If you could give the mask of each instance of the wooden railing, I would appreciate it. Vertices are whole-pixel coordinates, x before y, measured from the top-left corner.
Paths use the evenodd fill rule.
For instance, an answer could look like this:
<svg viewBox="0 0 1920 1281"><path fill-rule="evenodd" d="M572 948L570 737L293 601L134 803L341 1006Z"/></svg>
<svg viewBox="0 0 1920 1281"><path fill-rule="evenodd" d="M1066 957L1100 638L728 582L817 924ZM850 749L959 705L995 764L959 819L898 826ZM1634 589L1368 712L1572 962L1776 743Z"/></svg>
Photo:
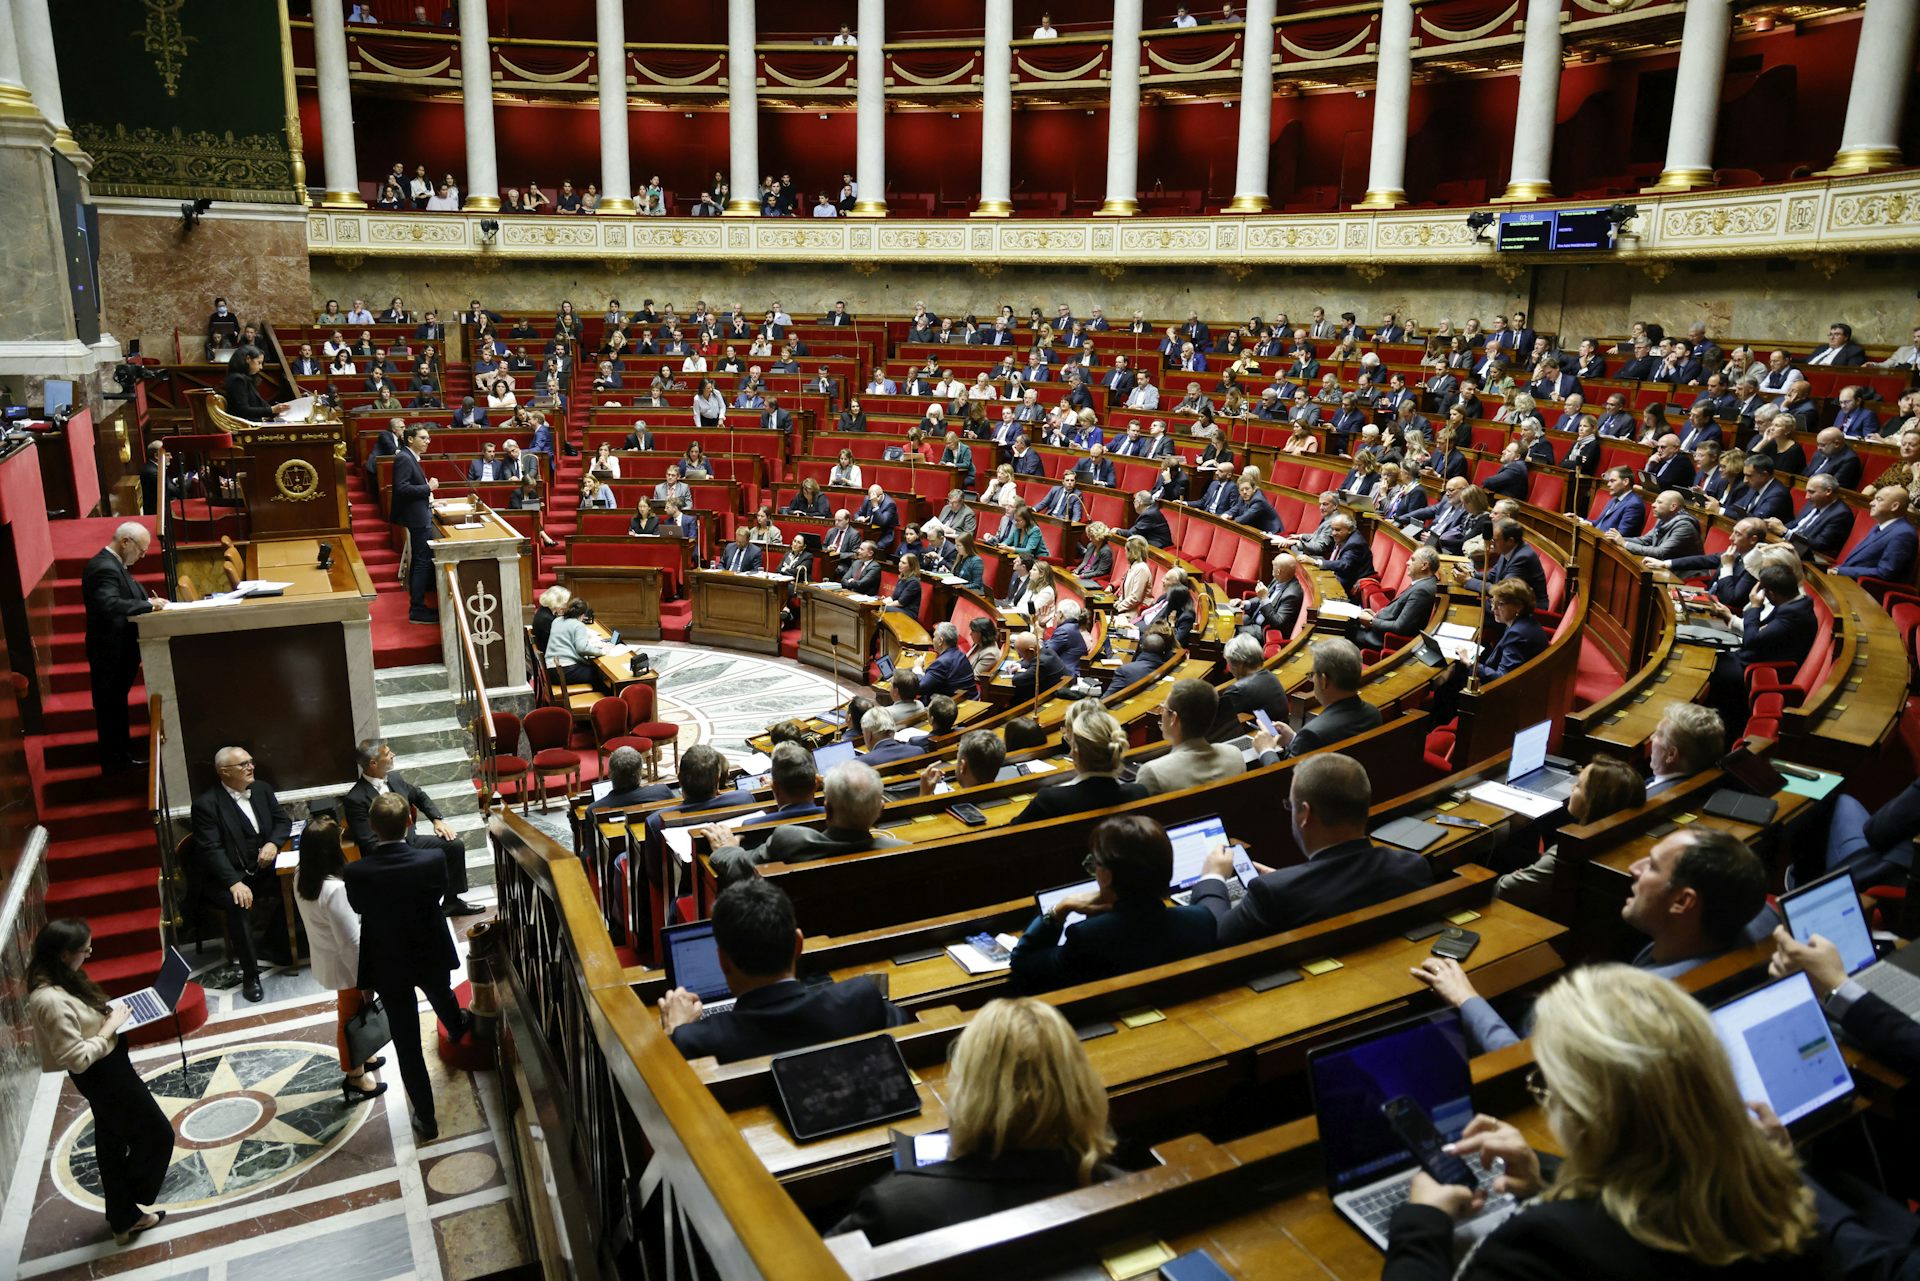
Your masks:
<svg viewBox="0 0 1920 1281"><path fill-rule="evenodd" d="M182 928L188 924L184 870L177 862L170 796L164 769L164 753L167 741L163 711L163 695L155 691L148 696L150 735L147 771L147 800L158 852L160 872L158 882L162 942L177 947Z"/></svg>
<svg viewBox="0 0 1920 1281"><path fill-rule="evenodd" d="M443 608L450 601L455 617L455 632L461 644L461 661L455 665L452 674L458 719L467 727L472 739L472 758L478 767L483 805L491 802L496 781L492 708L487 693L484 670L473 643L471 626L466 614L457 566L448 564L444 569L445 585Z"/></svg>

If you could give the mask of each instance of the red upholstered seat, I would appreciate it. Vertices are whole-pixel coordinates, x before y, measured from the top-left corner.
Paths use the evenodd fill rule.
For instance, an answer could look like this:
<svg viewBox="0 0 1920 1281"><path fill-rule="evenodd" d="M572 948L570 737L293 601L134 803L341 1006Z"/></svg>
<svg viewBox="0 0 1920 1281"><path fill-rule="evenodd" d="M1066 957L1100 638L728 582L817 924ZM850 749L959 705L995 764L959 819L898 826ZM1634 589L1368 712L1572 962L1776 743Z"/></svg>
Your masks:
<svg viewBox="0 0 1920 1281"><path fill-rule="evenodd" d="M1576 709L1588 707L1618 690L1623 682L1623 674L1615 665L1603 646L1593 641L1590 635L1584 638L1579 650L1574 699Z"/></svg>
<svg viewBox="0 0 1920 1281"><path fill-rule="evenodd" d="M530 763L519 754L522 726L520 718L512 713L496 712L493 716L490 761L483 764L482 777L478 785L507 801L516 794L524 798Z"/></svg>
<svg viewBox="0 0 1920 1281"><path fill-rule="evenodd" d="M539 792L543 810L546 806L548 780L560 775L568 789L567 794L579 790L581 761L578 754L569 748L573 717L564 707L544 707L529 711L523 723L531 756L532 783ZM522 799L523 813L527 808L527 791L523 789Z"/></svg>
<svg viewBox="0 0 1920 1281"><path fill-rule="evenodd" d="M679 725L656 720L656 693L652 684L636 682L622 687L619 697L628 710L626 734L652 740L649 749L650 754L654 745L665 742L673 744L673 763L677 771ZM657 763L654 768L657 775Z"/></svg>

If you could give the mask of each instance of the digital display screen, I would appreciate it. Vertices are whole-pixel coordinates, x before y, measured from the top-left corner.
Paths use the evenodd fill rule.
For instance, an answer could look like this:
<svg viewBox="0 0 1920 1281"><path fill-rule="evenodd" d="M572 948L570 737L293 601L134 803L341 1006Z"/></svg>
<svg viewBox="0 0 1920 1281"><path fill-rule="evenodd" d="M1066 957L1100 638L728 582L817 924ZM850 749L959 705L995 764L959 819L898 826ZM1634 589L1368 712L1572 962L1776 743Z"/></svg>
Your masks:
<svg viewBox="0 0 1920 1281"><path fill-rule="evenodd" d="M1606 207L1566 210L1533 210L1504 212L1499 215L1496 245L1499 251L1536 252L1613 250L1616 244L1616 227Z"/></svg>

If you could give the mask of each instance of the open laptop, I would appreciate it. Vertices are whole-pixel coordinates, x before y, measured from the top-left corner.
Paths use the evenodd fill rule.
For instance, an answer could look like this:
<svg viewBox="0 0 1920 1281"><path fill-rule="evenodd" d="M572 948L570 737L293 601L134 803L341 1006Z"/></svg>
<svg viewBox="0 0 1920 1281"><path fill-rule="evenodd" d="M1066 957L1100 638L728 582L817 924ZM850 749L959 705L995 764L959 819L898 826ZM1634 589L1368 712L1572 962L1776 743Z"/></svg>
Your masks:
<svg viewBox="0 0 1920 1281"><path fill-rule="evenodd" d="M1097 880L1089 880L1044 890L1036 895L1036 903L1039 913L1049 913L1054 905L1065 898L1096 895L1100 892ZM1073 912L1062 921L1062 929L1085 919L1083 913Z"/></svg>
<svg viewBox="0 0 1920 1281"><path fill-rule="evenodd" d="M1742 1099L1764 1099L1790 1130L1803 1119L1853 1095L1854 1084L1834 1034L1806 973L1796 973L1724 1003L1711 1011L1716 1030L1729 1057Z"/></svg>
<svg viewBox="0 0 1920 1281"><path fill-rule="evenodd" d="M816 771L822 777L836 765L855 758L858 746L851 740L837 740L818 746L813 753Z"/></svg>
<svg viewBox="0 0 1920 1281"><path fill-rule="evenodd" d="M122 1029L131 1030L170 1016L176 1009L190 975L189 962L175 949L169 946L160 972L153 985L110 1002L128 1008L131 1016Z"/></svg>
<svg viewBox="0 0 1920 1281"><path fill-rule="evenodd" d="M736 1001L721 969L711 921L700 921L687 924L664 927L662 931L665 971L669 987L686 988L701 999L703 1019L732 1009Z"/></svg>
<svg viewBox="0 0 1920 1281"><path fill-rule="evenodd" d="M1849 974L1868 990L1877 994L1911 1017L1920 1018L1920 945L1898 950L1884 960L1879 960L1849 872L1844 866L1781 897L1778 903L1791 935L1803 942L1816 933L1835 945Z"/></svg>
<svg viewBox="0 0 1920 1281"><path fill-rule="evenodd" d="M1527 727L1515 735L1506 780L1507 785L1542 798L1564 800L1569 796L1577 777L1575 773L1547 763L1547 749L1553 725L1549 719Z"/></svg>
<svg viewBox="0 0 1920 1281"><path fill-rule="evenodd" d="M1382 1110L1389 1103L1406 1097L1422 1106L1447 1142L1457 1140L1474 1115L1468 1047L1458 1013L1447 1009L1308 1052L1309 1075L1329 1193L1336 1210L1384 1252L1387 1246L1386 1227L1394 1211L1406 1201L1417 1162ZM1489 1199L1486 1208L1457 1227L1456 1238L1477 1239L1491 1230L1517 1207L1512 1197L1492 1197L1493 1171L1468 1163Z"/></svg>
<svg viewBox="0 0 1920 1281"><path fill-rule="evenodd" d="M878 679L877 683L885 683L891 681L895 670L894 661L884 653L875 657L875 668Z"/></svg>

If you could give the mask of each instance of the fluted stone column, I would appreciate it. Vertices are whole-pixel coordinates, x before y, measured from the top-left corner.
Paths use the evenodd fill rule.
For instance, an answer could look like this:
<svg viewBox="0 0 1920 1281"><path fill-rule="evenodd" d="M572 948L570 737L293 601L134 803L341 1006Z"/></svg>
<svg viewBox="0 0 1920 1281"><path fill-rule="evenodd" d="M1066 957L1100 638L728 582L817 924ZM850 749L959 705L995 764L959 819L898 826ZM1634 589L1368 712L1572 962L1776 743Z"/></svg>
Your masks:
<svg viewBox="0 0 1920 1281"><path fill-rule="evenodd" d="M314 44L322 136L322 150L325 190L322 205L337 208L365 208L365 202L360 193L353 129L353 116L344 27L343 0L313 0Z"/></svg>
<svg viewBox="0 0 1920 1281"><path fill-rule="evenodd" d="M1509 185L1500 200L1509 203L1547 198L1552 195L1550 171L1562 62L1561 14L1562 0L1528 0Z"/></svg>
<svg viewBox="0 0 1920 1281"><path fill-rule="evenodd" d="M1249 0L1245 12L1235 194L1227 212L1240 213L1261 212L1269 207L1269 148L1273 93L1272 56L1274 41L1275 0Z"/></svg>
<svg viewBox="0 0 1920 1281"><path fill-rule="evenodd" d="M1407 203L1404 180L1409 121L1413 14L1411 0L1382 0L1378 45L1368 188L1358 207L1376 209L1396 207Z"/></svg>
<svg viewBox="0 0 1920 1281"><path fill-rule="evenodd" d="M466 156L464 210L495 212L500 206L491 64L488 45L488 0L459 0L461 85Z"/></svg>
<svg viewBox="0 0 1920 1281"><path fill-rule="evenodd" d="M856 147L855 172L859 195L851 212L854 217L883 217L887 216L885 149L885 0L859 0L856 57L857 99Z"/></svg>
<svg viewBox="0 0 1920 1281"><path fill-rule="evenodd" d="M1012 0L986 0L983 62L982 145L981 196L973 217L1009 217L1012 211L1010 196L1012 25Z"/></svg>
<svg viewBox="0 0 1920 1281"><path fill-rule="evenodd" d="M1138 213L1138 125L1140 90L1142 0L1115 0L1112 43L1106 200L1099 212L1099 216L1129 216Z"/></svg>
<svg viewBox="0 0 1920 1281"><path fill-rule="evenodd" d="M1731 7L1727 0L1689 0L1685 15L1665 166L1655 185L1647 190L1654 192L1684 191L1713 185L1713 149L1731 25Z"/></svg>
<svg viewBox="0 0 1920 1281"><path fill-rule="evenodd" d="M730 179L732 188L731 197L724 213L731 216L756 216L760 211L757 103L756 21L754 0L729 0L728 51Z"/></svg>
<svg viewBox="0 0 1920 1281"><path fill-rule="evenodd" d="M83 169L92 163L83 153L69 131L58 76L48 0L11 0L21 76L36 105L55 131L55 146L64 154L81 162Z"/></svg>
<svg viewBox="0 0 1920 1281"><path fill-rule="evenodd" d="M624 11L622 0L596 0L601 171L600 178L601 193L596 213L606 215L624 215L636 212L632 186L629 140L628 101L626 88Z"/></svg>
<svg viewBox="0 0 1920 1281"><path fill-rule="evenodd" d="M1916 30L1920 30L1920 5L1913 0L1868 0L1864 11L1839 152L1827 174L1837 176L1866 173L1901 165L1902 157L1898 141L1904 105L1915 55Z"/></svg>
<svg viewBox="0 0 1920 1281"><path fill-rule="evenodd" d="M19 40L11 14L11 0L0 0L0 117L45 120L45 116L36 103L23 78Z"/></svg>

